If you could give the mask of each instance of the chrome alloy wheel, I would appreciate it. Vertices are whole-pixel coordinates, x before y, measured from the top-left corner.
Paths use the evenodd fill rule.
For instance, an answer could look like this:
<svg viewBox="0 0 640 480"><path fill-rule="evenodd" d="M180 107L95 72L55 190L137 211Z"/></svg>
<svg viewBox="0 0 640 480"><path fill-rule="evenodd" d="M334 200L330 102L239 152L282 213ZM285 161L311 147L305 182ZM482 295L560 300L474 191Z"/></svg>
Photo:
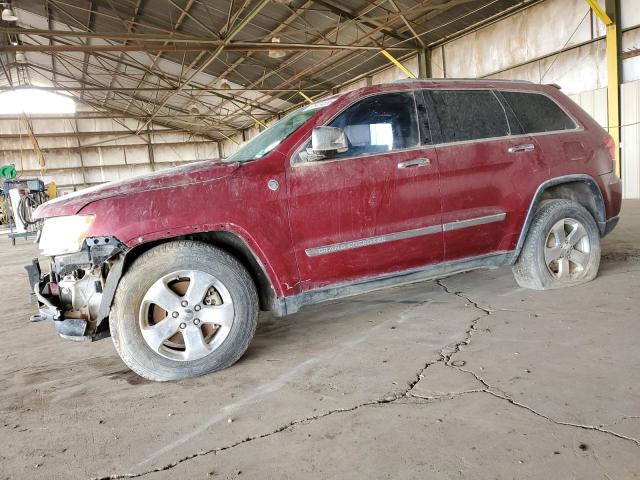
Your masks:
<svg viewBox="0 0 640 480"><path fill-rule="evenodd" d="M228 290L217 278L210 274L197 270L185 270L171 273L157 280L149 289L143 299L139 313L139 325L145 341L152 350L166 358L181 361L192 361L205 357L218 348L228 336L234 320L234 305Z"/></svg>
<svg viewBox="0 0 640 480"><path fill-rule="evenodd" d="M563 282L578 280L585 275L591 256L591 246L587 230L580 222L572 218L564 218L555 223L547 236L544 251L545 263L549 271L554 278Z"/></svg>

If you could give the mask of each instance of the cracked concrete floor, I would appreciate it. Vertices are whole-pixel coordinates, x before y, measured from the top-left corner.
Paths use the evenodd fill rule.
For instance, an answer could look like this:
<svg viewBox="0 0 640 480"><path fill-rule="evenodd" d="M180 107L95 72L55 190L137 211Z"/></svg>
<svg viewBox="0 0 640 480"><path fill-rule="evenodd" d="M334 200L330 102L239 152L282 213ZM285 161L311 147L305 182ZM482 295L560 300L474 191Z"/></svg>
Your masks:
<svg viewBox="0 0 640 480"><path fill-rule="evenodd" d="M601 273L597 280L582 287L548 292L519 290L508 269L478 271L311 307L283 320L263 315L254 341L246 356L234 367L214 375L170 384L152 384L127 371L108 340L85 345L60 341L50 324L28 324L27 285L21 268L36 251L34 245L20 242L14 249L4 237L0 240L0 290L4 307L0 316L7 338L0 352L0 478L304 478L596 478L611 479L640 477L640 369L637 292L640 286L640 202L625 202L620 227L604 241Z"/></svg>

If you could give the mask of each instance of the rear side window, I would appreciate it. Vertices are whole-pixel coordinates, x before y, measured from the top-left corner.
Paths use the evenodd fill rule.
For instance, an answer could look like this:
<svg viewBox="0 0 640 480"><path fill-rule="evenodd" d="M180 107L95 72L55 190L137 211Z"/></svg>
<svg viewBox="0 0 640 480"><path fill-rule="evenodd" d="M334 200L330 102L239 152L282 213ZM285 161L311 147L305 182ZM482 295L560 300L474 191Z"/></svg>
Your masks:
<svg viewBox="0 0 640 480"><path fill-rule="evenodd" d="M534 93L515 92L501 91L502 95L515 114L525 134L567 130L572 130L576 128L575 122L550 98L545 95Z"/></svg>
<svg viewBox="0 0 640 480"><path fill-rule="evenodd" d="M446 143L499 137L506 136L510 133L505 110L493 92L489 90L431 90L430 93L433 103L434 112L440 125L442 141Z"/></svg>
<svg viewBox="0 0 640 480"><path fill-rule="evenodd" d="M409 148L417 146L419 142L419 133L416 109L413 93L400 92L396 93L381 94L364 99L350 107L331 122L330 126L342 128L345 132L349 145L349 150L336 156L347 157L384 152Z"/></svg>

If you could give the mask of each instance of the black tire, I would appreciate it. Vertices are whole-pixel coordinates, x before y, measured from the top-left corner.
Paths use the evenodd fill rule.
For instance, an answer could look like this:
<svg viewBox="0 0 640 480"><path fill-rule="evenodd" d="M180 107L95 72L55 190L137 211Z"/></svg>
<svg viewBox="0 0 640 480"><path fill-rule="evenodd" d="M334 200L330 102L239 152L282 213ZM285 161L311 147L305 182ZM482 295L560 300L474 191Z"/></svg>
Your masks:
<svg viewBox="0 0 640 480"><path fill-rule="evenodd" d="M581 205L571 200L560 199L548 201L541 205L535 214L521 252L513 267L513 273L517 282L521 287L538 290L561 288L585 283L594 279L597 275L600 262L600 232L592 214ZM557 273L548 268L545 259L545 246L552 228L558 222L564 219L577 221L585 228L589 243L589 258L584 267L577 273L574 279L572 275L561 281L556 277Z"/></svg>
<svg viewBox="0 0 640 480"><path fill-rule="evenodd" d="M177 380L199 376L226 368L238 361L247 349L255 331L258 312L258 297L254 283L245 268L233 257L224 251L204 243L192 241L175 241L155 247L141 255L131 266L121 280L116 293L109 320L110 331L116 350L126 365L140 376L155 381ZM152 349L142 335L139 314L144 297L155 281L178 270L194 270L215 276L228 291L233 303L233 322L225 339L217 348L202 358L181 361L165 357Z"/></svg>

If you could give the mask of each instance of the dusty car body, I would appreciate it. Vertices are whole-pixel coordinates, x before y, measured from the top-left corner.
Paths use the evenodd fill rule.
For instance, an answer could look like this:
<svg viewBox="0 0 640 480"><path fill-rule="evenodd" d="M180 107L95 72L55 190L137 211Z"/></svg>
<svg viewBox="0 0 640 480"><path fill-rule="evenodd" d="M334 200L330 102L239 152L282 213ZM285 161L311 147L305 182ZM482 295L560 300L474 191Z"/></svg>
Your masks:
<svg viewBox="0 0 640 480"><path fill-rule="evenodd" d="M621 205L621 183L614 170L614 146L608 134L584 111L553 86L507 81L430 80L401 82L368 87L326 99L295 112L288 123L276 125L229 159L206 161L81 191L41 205L35 215L44 221L40 247L50 259L50 271L43 275L37 261L27 267L39 309L37 319L52 319L58 332L66 338L88 340L106 335L121 281L131 268L143 269L141 258L153 259L148 252L174 241L183 250L194 244L206 244L233 257L249 277L261 308L281 317L296 312L304 305L471 269L514 264L517 281L541 275L516 264L527 247L537 255L526 243L532 225L541 228L535 217L544 205L562 200L570 207L582 208L578 214L559 215L540 246L548 278L529 282L533 288L554 288L594 278L599 260L597 238L585 234L574 246L570 237L587 232L592 221L599 239L615 227ZM190 324L202 308L224 305L227 294L231 317L228 328L233 334L240 306L231 300L234 292L209 275L209 305L200 297L175 306L176 330ZM172 308L161 307L166 313L141 313L141 331L171 320ZM175 369L208 356L171 355L171 347L186 352L164 344L155 351L175 363ZM139 373L154 379L180 378L218 369L210 368L157 378L148 369L131 367ZM76 237L69 245L55 245L67 233ZM266 146L272 128L280 128L279 137ZM141 305L131 304L130 308L137 316ZM181 276L189 286L195 277ZM177 298L188 298L178 288Z"/></svg>

